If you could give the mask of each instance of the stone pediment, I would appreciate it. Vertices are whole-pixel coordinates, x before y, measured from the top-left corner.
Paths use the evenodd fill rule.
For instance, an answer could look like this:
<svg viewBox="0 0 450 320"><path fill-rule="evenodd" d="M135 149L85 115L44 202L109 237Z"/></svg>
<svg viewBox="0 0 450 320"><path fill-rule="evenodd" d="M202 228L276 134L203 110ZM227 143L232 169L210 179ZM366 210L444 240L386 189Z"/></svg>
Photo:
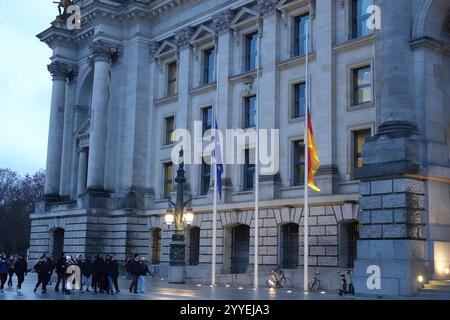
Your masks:
<svg viewBox="0 0 450 320"><path fill-rule="evenodd" d="M159 47L156 51L155 56L158 57L176 52L177 48L176 44L173 43L173 42L166 40L165 40Z"/></svg>
<svg viewBox="0 0 450 320"><path fill-rule="evenodd" d="M259 14L257 11L247 8L248 7L243 7L236 15L232 21L231 22L231 28L234 29L246 26L252 23L255 23L259 18Z"/></svg>
<svg viewBox="0 0 450 320"><path fill-rule="evenodd" d="M190 41L191 44L197 43L199 42L206 41L210 40L215 37L216 32L213 28L203 25L201 25L196 31L191 38Z"/></svg>

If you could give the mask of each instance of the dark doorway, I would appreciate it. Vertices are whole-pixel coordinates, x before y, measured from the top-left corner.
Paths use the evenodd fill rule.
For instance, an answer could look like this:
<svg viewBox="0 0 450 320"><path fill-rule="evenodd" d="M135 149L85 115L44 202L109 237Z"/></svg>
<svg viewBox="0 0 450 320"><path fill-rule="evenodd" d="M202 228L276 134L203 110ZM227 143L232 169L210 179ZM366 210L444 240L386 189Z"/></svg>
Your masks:
<svg viewBox="0 0 450 320"><path fill-rule="evenodd" d="M347 240L348 238L347 245L347 252L348 256L347 267L349 268L353 268L354 266L354 262L357 258L357 242L359 239L359 234L360 226L358 222L353 222L348 225L347 232Z"/></svg>
<svg viewBox="0 0 450 320"><path fill-rule="evenodd" d="M232 229L232 240L231 273L236 274L246 273L249 262L249 257L250 235L250 227L246 225L240 225Z"/></svg>
<svg viewBox="0 0 450 320"><path fill-rule="evenodd" d="M64 233L65 233L64 229L60 228L53 230L53 248L52 252L54 259L59 259L64 251Z"/></svg>
<svg viewBox="0 0 450 320"><path fill-rule="evenodd" d="M161 242L162 230L158 228L157 228L152 231L152 264L156 265L160 264L161 252Z"/></svg>
<svg viewBox="0 0 450 320"><path fill-rule="evenodd" d="M192 227L190 230L189 238L189 265L194 266L199 265L199 256L200 236L200 228L196 227Z"/></svg>
<svg viewBox="0 0 450 320"><path fill-rule="evenodd" d="M294 223L289 224L282 225L282 262L283 268L288 269L297 269L299 262L299 225Z"/></svg>

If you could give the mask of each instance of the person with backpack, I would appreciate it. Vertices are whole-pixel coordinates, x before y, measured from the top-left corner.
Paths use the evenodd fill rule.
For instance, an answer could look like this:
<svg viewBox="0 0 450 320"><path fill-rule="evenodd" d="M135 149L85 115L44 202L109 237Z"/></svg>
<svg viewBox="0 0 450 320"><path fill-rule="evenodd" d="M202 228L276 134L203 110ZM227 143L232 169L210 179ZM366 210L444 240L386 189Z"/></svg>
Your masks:
<svg viewBox="0 0 450 320"><path fill-rule="evenodd" d="M1 284L0 288L0 292L3 293L4 291L4 287L7 281L9 266L9 261L7 258L6 254L2 253L0 256L0 284Z"/></svg>
<svg viewBox="0 0 450 320"><path fill-rule="evenodd" d="M131 264L130 269L132 281L129 289L130 293L133 293L133 291L136 295L138 292L138 280L140 269L139 259L139 255L135 254L134 257L134 258Z"/></svg>
<svg viewBox="0 0 450 320"><path fill-rule="evenodd" d="M57 275L57 281L55 287L55 292L59 292L59 285L61 282L61 289L64 294L65 290L65 283L64 278L65 272L66 256L65 252L63 252L60 258L56 261L55 266L55 271Z"/></svg>
<svg viewBox="0 0 450 320"><path fill-rule="evenodd" d="M16 258L15 257L14 255L11 255L9 260L8 277L8 281L7 283L9 288L12 288L13 284L13 278L15 271L14 272Z"/></svg>
<svg viewBox="0 0 450 320"><path fill-rule="evenodd" d="M95 293L100 292L98 293L103 293L107 290L106 289L105 283L107 283L107 279L106 276L107 272L106 267L106 263L103 257L103 254L99 253L96 257L95 262L94 260L93 274L93 278L92 285Z"/></svg>
<svg viewBox="0 0 450 320"><path fill-rule="evenodd" d="M17 291L21 292L22 287L22 283L24 282L25 275L27 274L28 270L28 268L27 263L23 256L20 255L15 262L14 269L14 271L18 280Z"/></svg>
<svg viewBox="0 0 450 320"><path fill-rule="evenodd" d="M47 286L49 278L49 274L51 270L52 267L50 262L47 258L43 257L41 257L39 261L34 267L34 269L38 275L38 281L35 286L34 290L35 294L37 290L42 284L42 292L43 294L47 293Z"/></svg>

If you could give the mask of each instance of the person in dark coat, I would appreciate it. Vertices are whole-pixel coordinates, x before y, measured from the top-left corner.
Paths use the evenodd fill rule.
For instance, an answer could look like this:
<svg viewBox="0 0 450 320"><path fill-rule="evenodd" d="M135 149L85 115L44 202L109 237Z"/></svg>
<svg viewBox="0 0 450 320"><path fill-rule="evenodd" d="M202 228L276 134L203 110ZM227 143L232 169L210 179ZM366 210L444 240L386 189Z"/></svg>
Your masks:
<svg viewBox="0 0 450 320"><path fill-rule="evenodd" d="M34 289L35 293L41 284L42 286L42 293L47 293L47 289L46 289L48 282L49 277L48 277L52 267L49 260L47 258L41 257L38 263L34 266L34 270L37 272L38 276L38 281Z"/></svg>
<svg viewBox="0 0 450 320"><path fill-rule="evenodd" d="M6 285L8 275L9 265L9 261L6 255L7 254L2 253L0 256L0 284L1 282L0 290L3 294L4 288L5 283Z"/></svg>
<svg viewBox="0 0 450 320"><path fill-rule="evenodd" d="M13 285L13 278L15 271L14 273L15 263L16 259L14 255L11 255L9 261L8 277L8 281L7 283L9 288L11 288Z"/></svg>
<svg viewBox="0 0 450 320"><path fill-rule="evenodd" d="M112 255L114 256L107 256L106 263L107 261L107 265L108 287L108 294L114 295L114 288L117 295L120 291L118 286L119 268L119 264L117 260L117 255Z"/></svg>
<svg viewBox="0 0 450 320"><path fill-rule="evenodd" d="M134 257L134 259L131 264L130 269L132 280L131 285L129 289L130 293L134 292L135 294L139 293L137 291L138 283L138 279L140 271L139 255L135 254Z"/></svg>
<svg viewBox="0 0 450 320"><path fill-rule="evenodd" d="M15 262L14 269L16 275L18 280L17 291L20 292L22 288L22 284L24 281L25 275L27 274L28 270L27 262L26 261L23 256L19 256Z"/></svg>
<svg viewBox="0 0 450 320"><path fill-rule="evenodd" d="M105 287L105 283L107 280L106 276L107 272L106 267L106 263L103 257L103 253L102 255L101 253L96 256L95 262L94 260L93 276L93 280L92 285L95 293L99 292L100 293L104 293L106 288Z"/></svg>
<svg viewBox="0 0 450 320"><path fill-rule="evenodd" d="M55 292L59 292L59 285L61 282L61 286L62 292L65 292L65 279L64 281L65 272L66 256L65 252L63 252L60 258L56 261L55 266L55 271L57 275L57 281L55 287Z"/></svg>
<svg viewBox="0 0 450 320"><path fill-rule="evenodd" d="M84 287L85 287L85 292L89 292L89 284L93 271L93 263L92 259L89 255L87 258L81 258L79 265L82 275L81 288L82 292Z"/></svg>

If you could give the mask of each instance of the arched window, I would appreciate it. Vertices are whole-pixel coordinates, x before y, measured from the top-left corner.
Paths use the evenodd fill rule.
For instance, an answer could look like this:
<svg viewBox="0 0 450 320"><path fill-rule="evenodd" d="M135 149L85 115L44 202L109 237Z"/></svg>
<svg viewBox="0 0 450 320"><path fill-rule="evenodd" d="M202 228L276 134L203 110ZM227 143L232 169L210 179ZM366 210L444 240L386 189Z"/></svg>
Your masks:
<svg viewBox="0 0 450 320"><path fill-rule="evenodd" d="M194 266L199 265L199 261L200 233L200 228L196 227L191 227L189 233L189 265Z"/></svg>
<svg viewBox="0 0 450 320"><path fill-rule="evenodd" d="M152 256L151 254L152 260L152 264L160 264L161 254L161 246L162 230L158 228L157 228L151 231L151 233L152 247L151 245L152 251Z"/></svg>
<svg viewBox="0 0 450 320"><path fill-rule="evenodd" d="M282 247L281 248L281 260L283 268L288 269L296 269L299 264L299 225L294 223L290 223L282 226L281 229L281 238L282 236L281 243Z"/></svg>

